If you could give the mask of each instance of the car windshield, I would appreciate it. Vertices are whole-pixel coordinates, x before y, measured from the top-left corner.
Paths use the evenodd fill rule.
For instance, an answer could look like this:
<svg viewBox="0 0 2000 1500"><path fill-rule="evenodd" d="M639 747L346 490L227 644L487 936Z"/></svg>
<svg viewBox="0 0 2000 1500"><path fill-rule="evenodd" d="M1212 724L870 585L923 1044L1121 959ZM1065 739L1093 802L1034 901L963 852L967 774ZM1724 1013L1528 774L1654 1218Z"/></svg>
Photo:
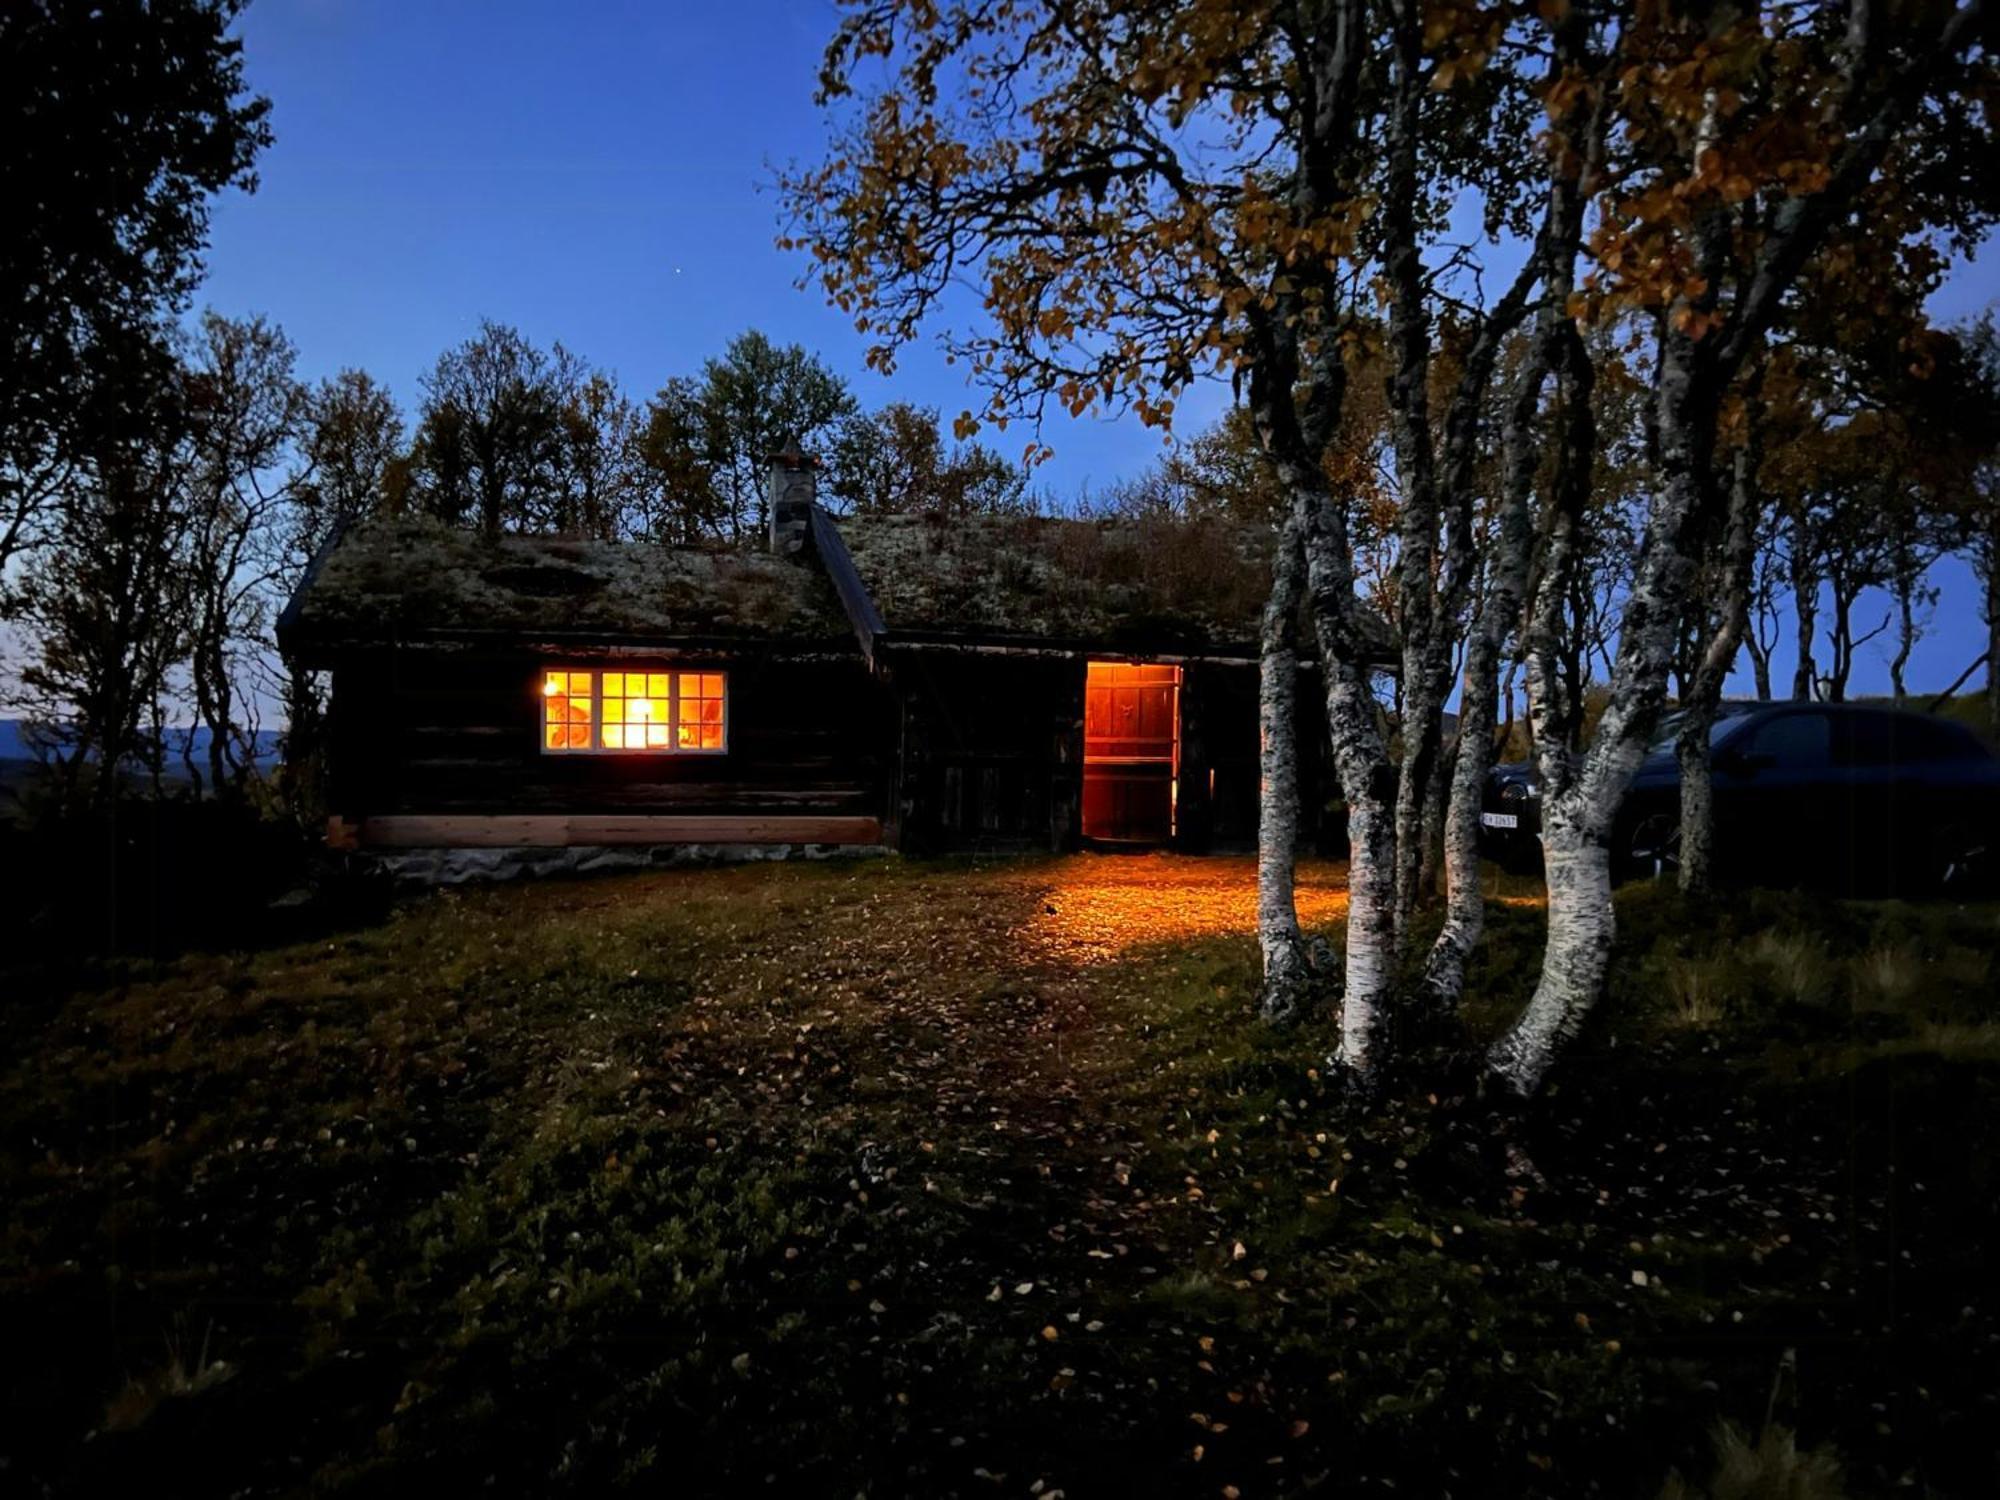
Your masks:
<svg viewBox="0 0 2000 1500"><path fill-rule="evenodd" d="M1649 747L1648 754L1660 754L1672 750L1686 716L1685 711L1677 710L1664 715L1657 727L1655 738ZM1717 744L1724 734L1734 727L1738 712L1725 706L1719 709L1708 736L1711 747Z"/></svg>

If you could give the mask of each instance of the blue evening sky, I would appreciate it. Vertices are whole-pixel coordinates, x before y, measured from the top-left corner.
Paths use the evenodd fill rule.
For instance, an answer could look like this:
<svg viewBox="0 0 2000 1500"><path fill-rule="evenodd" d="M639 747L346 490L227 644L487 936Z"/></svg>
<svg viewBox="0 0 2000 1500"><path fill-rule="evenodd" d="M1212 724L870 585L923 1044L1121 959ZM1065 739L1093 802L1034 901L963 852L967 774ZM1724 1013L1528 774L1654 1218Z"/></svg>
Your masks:
<svg viewBox="0 0 2000 1500"><path fill-rule="evenodd" d="M929 349L911 349L893 378L863 368L864 340L815 293L794 287L803 259L774 248L780 208L768 185L773 165L816 159L826 136L812 97L820 51L837 18L826 0L630 3L625 0L256 0L240 22L250 85L272 99L276 145L260 160L260 191L218 204L203 302L231 315L266 313L296 341L306 377L358 365L387 382L406 410L416 405L419 375L486 317L514 324L539 343L558 341L616 374L635 399L699 365L749 326L818 351L868 405L904 398L954 413L976 403L959 374ZM1042 435L1057 451L1036 479L1062 497L1133 474L1160 452L1160 437L1133 421L1055 419ZM1953 563L1938 572L1945 595L1911 677L1916 687L1943 687L1980 648L1979 602L1969 572ZM1937 300L1941 319L1977 312L1997 296L1990 254L1985 266L1963 268ZM1223 407L1227 394L1214 388L1182 405L1180 428L1192 432ZM1869 649L1855 690L1884 690L1886 657ZM1026 437L1017 429L997 439L1010 452Z"/></svg>

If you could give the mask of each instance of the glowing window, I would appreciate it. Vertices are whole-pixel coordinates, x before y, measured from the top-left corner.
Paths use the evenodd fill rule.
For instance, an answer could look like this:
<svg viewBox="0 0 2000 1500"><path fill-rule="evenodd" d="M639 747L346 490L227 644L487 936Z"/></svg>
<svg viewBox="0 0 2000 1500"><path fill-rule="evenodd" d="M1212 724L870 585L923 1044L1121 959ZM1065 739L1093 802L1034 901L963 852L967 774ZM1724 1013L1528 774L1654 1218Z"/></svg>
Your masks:
<svg viewBox="0 0 2000 1500"><path fill-rule="evenodd" d="M547 670L542 679L542 748L552 753L720 753L726 750L726 678L720 672Z"/></svg>

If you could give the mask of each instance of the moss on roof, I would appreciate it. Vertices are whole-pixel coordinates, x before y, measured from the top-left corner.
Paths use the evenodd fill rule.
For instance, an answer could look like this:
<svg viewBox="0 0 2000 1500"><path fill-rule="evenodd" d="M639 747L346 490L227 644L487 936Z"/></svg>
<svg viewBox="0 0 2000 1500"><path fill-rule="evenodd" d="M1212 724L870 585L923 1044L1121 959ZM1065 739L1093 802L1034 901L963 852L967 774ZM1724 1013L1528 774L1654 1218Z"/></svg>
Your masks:
<svg viewBox="0 0 2000 1500"><path fill-rule="evenodd" d="M421 518L378 518L350 528L320 559L279 622L281 640L309 660L340 648L493 639L608 645L779 641L807 649L850 648L856 639L825 572L808 557L794 561L732 546L684 547L516 536L493 539ZM1143 653L1181 651L1253 655L1269 579L1271 536L1266 528L1216 520L881 516L840 518L836 523L862 584L879 608L888 641L924 639Z"/></svg>
<svg viewBox="0 0 2000 1500"><path fill-rule="evenodd" d="M288 645L307 652L333 647L502 636L580 642L769 640L849 646L854 638L822 571L811 564L733 548L700 548L515 536L493 539L419 518L381 518L352 527L327 551L288 608L280 629Z"/></svg>
<svg viewBox="0 0 2000 1500"><path fill-rule="evenodd" d="M917 636L986 637L1137 649L1253 649L1269 584L1271 536L1265 528L1220 521L1185 523L1162 519L1075 520L1063 518L890 516L842 519L839 524L858 573L881 611L890 641Z"/></svg>

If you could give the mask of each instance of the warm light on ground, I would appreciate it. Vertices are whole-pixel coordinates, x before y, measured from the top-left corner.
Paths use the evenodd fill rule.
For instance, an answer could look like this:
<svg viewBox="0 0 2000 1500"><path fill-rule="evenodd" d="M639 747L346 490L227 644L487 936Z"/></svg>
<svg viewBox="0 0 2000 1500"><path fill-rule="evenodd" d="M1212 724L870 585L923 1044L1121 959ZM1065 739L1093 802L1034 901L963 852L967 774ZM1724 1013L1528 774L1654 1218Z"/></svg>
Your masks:
<svg viewBox="0 0 2000 1500"><path fill-rule="evenodd" d="M1156 852L1142 855L1075 853L1038 872L1047 880L1041 911L1030 920L1028 938L1046 957L1081 964L1108 962L1141 947L1227 935L1254 935L1256 928L1256 865L1252 857L1192 856ZM1327 929L1336 939L1347 912L1346 863L1313 859L1299 862L1295 906L1306 930ZM1540 905L1542 898L1489 890L1489 898L1505 904Z"/></svg>
<svg viewBox="0 0 2000 1500"><path fill-rule="evenodd" d="M1082 963L1105 962L1138 947L1222 935L1255 933L1256 877L1253 859L1151 853L1142 855L1074 855L1060 862L1029 936L1051 957ZM1298 870L1297 906L1302 923L1311 928L1337 926L1347 914L1346 865L1305 860Z"/></svg>

